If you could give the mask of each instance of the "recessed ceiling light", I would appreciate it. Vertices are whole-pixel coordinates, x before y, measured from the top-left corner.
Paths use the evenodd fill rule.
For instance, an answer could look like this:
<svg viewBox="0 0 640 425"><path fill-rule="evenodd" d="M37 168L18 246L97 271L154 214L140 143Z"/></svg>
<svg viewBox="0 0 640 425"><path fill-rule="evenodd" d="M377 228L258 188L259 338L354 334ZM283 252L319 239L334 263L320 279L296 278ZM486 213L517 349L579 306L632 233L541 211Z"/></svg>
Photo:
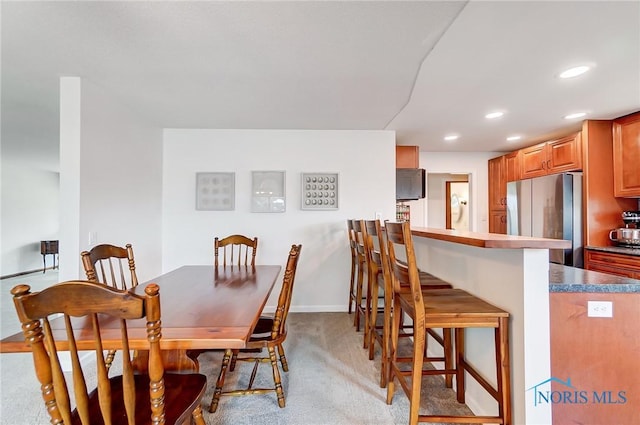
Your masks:
<svg viewBox="0 0 640 425"><path fill-rule="evenodd" d="M521 136L517 135L513 135L515 136L510 136L505 139L508 141L516 141L521 139Z"/></svg>
<svg viewBox="0 0 640 425"><path fill-rule="evenodd" d="M584 112L580 112L578 113L573 113L565 116L564 118L570 120L570 119L574 119L582 117L586 115L586 113Z"/></svg>
<svg viewBox="0 0 640 425"><path fill-rule="evenodd" d="M492 112L485 115L485 118L490 119L494 119L502 117L504 114L504 112L498 111L494 112Z"/></svg>
<svg viewBox="0 0 640 425"><path fill-rule="evenodd" d="M452 134L444 137L444 140L447 141L453 141L458 139L459 137L459 135Z"/></svg>
<svg viewBox="0 0 640 425"><path fill-rule="evenodd" d="M577 66L566 70L559 74L559 78L565 79L570 78L572 78L581 75L585 73L591 69L591 67L586 65L580 65L582 66Z"/></svg>

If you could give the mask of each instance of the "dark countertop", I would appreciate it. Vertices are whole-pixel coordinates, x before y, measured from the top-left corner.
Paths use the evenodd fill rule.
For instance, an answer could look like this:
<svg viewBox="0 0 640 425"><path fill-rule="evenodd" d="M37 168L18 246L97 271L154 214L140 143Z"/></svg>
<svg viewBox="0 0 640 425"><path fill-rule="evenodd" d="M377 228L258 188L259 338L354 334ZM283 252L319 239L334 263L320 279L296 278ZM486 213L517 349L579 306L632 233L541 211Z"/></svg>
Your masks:
<svg viewBox="0 0 640 425"><path fill-rule="evenodd" d="M588 292L599 293L640 293L640 280L634 279L593 271L550 263L549 276L549 290L551 293L556 292L577 292L584 293Z"/></svg>
<svg viewBox="0 0 640 425"><path fill-rule="evenodd" d="M585 249L612 253L629 255L636 256L640 256L640 247L636 248L617 246L598 247L594 246L586 246Z"/></svg>

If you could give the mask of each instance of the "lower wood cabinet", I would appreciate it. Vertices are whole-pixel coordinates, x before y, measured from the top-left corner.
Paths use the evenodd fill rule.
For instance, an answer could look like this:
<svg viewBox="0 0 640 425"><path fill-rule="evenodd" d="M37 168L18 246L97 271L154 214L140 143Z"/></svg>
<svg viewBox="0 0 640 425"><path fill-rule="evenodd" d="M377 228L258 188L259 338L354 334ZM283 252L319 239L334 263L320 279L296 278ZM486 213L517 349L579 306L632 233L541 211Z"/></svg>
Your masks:
<svg viewBox="0 0 640 425"><path fill-rule="evenodd" d="M507 234L507 220L506 211L491 210L489 214L489 232L492 233Z"/></svg>
<svg viewBox="0 0 640 425"><path fill-rule="evenodd" d="M600 272L623 276L636 279L640 279L640 256L627 255L621 254L598 251L586 249L584 261L585 265L585 269Z"/></svg>

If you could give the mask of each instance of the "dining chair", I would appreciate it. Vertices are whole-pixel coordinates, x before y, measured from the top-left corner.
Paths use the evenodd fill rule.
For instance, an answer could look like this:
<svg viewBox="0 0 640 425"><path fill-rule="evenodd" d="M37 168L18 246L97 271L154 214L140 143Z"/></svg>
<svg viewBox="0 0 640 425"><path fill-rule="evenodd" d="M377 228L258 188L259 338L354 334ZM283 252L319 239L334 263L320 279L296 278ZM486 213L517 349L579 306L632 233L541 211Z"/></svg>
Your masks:
<svg viewBox="0 0 640 425"><path fill-rule="evenodd" d="M138 285L138 281L135 266L133 250L131 244L127 244L123 247L107 244L102 244L94 247L90 250L81 252L81 257L87 280L98 282L119 289L130 289ZM128 273L124 271L128 269Z"/></svg>
<svg viewBox="0 0 640 425"><path fill-rule="evenodd" d="M399 382L410 402L409 415L409 424L414 425L420 422L473 423L492 423L511 425L512 414L508 328L509 313L461 289L434 289L425 291L421 288L409 222L397 223L386 222L385 227L387 237L388 255L387 270L392 279L394 295L391 331L391 346L389 362L389 380L387 384L387 403L392 404L395 388L395 380ZM426 414L420 412L420 403L423 375L455 376L457 401L465 403L465 382L467 374L475 379L497 403L497 415L475 416L464 415ZM494 386L470 364L465 356L465 332L466 328L493 328L496 373ZM424 355L427 329L453 329L455 337L454 359L444 354L444 368L424 368L424 362L436 361ZM412 362L409 370L397 361L399 324L399 310L409 316L413 322ZM408 285L409 291L401 291L401 285ZM406 263L398 260L399 255L405 257Z"/></svg>
<svg viewBox="0 0 640 425"><path fill-rule="evenodd" d="M243 350L226 349L211 403L208 412L216 412L221 396L226 395L243 395L262 394L270 392L276 392L279 408L285 407L285 396L283 391L278 363L278 355L284 372L288 371L288 365L283 351L275 352L280 350L287 336L287 327L286 323L291 302L296 271L302 245L292 245L288 257L276 310L269 322L263 321L255 330L247 343L247 356L239 356L243 354ZM227 369L231 370L232 357L234 361L253 362L253 368L247 388L223 391ZM271 362L274 387L268 388L252 388L257 373L259 364L264 362ZM268 357L256 353L262 353L265 348L268 352Z"/></svg>
<svg viewBox="0 0 640 425"><path fill-rule="evenodd" d="M214 237L214 264L217 268L221 262L222 266L235 265L255 266L255 261L258 245L258 237L252 239L243 235L235 234L222 238Z"/></svg>
<svg viewBox="0 0 640 425"><path fill-rule="evenodd" d="M246 236L238 234L234 234L223 238L214 237L214 264L216 268L220 266L255 266L255 261L258 245L258 237L252 239ZM187 356L197 362L198 357L203 353L218 350L200 349L187 350Z"/></svg>
<svg viewBox="0 0 640 425"><path fill-rule="evenodd" d="M162 336L160 309L159 286L155 284L147 285L144 296L91 281L67 281L49 287L39 292L31 292L28 285L17 285L11 291L24 336L32 351L36 375L39 382L46 409L53 424L163 424L182 424L192 418L197 425L205 425L202 414L201 399L206 389L206 376L197 373L183 374L164 373L160 344ZM130 343L127 331L127 320L146 319L147 344L144 349L149 349L148 374L134 374L130 354ZM122 374L109 378L102 351L104 347L116 345L123 350ZM93 334L92 346L78 345L74 335L83 331L89 323ZM58 354L64 350L70 354L71 371L67 376L63 371ZM79 350L95 350L94 363L80 360ZM52 324L54 320L64 322L65 331ZM106 325L119 322L119 330ZM88 391L96 381L95 389Z"/></svg>
<svg viewBox="0 0 640 425"><path fill-rule="evenodd" d="M100 244L87 251L81 251L81 257L87 280L104 284L117 289L127 290L133 288L138 285L138 281L136 271L133 250L131 244L126 244L124 248L122 247L109 244ZM107 369L109 369L115 357L116 350L108 350L105 361Z"/></svg>

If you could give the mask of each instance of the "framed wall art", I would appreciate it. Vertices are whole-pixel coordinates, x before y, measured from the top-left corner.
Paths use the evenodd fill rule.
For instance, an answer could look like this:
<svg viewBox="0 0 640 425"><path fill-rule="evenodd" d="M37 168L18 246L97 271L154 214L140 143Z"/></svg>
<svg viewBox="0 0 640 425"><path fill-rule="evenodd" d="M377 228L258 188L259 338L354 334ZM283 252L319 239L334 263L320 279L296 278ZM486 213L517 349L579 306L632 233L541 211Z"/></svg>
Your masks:
<svg viewBox="0 0 640 425"><path fill-rule="evenodd" d="M286 208L285 183L285 171L252 171L252 193L251 212L284 212Z"/></svg>
<svg viewBox="0 0 640 425"><path fill-rule="evenodd" d="M196 210L211 211L226 211L235 209L235 172L196 172Z"/></svg>
<svg viewBox="0 0 640 425"><path fill-rule="evenodd" d="M301 209L306 210L337 210L339 197L339 181L337 173L302 173L301 190Z"/></svg>

